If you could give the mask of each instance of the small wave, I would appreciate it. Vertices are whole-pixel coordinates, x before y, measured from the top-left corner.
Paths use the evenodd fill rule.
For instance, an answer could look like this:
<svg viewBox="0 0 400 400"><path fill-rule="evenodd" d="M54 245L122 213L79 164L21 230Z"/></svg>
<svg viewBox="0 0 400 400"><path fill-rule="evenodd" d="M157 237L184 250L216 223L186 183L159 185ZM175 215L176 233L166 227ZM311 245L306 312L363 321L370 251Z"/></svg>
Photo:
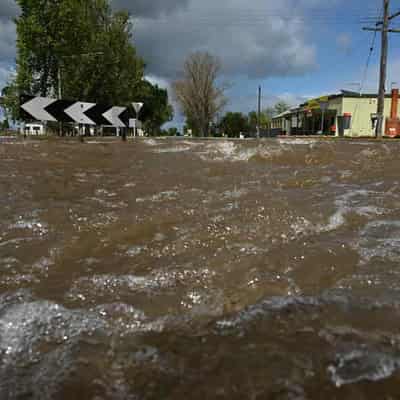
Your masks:
<svg viewBox="0 0 400 400"><path fill-rule="evenodd" d="M239 312L239 314L231 318L218 321L217 320L216 327L220 329L229 329L247 325L255 320L271 315L271 313L294 307L318 307L321 303L316 297L289 296L288 297L271 297L255 305L249 307L243 311Z"/></svg>
<svg viewBox="0 0 400 400"><path fill-rule="evenodd" d="M317 232L330 232L338 229L346 224L346 216L351 213L357 214L357 215L369 218L382 215L387 211L385 209L370 204L374 199L379 198L381 194L377 192L361 189L352 189L341 195L336 198L335 203L337 210L329 219L328 223L324 225L318 225L316 229Z"/></svg>
<svg viewBox="0 0 400 400"><path fill-rule="evenodd" d="M142 141L144 142L144 143L149 146L156 146L160 144L155 140L153 139L146 139Z"/></svg>
<svg viewBox="0 0 400 400"><path fill-rule="evenodd" d="M400 368L400 360L392 355L363 349L364 350L355 350L349 353L343 354L338 356L335 364L328 367L332 382L338 387L364 381L378 381L389 378L391 376Z"/></svg>
<svg viewBox="0 0 400 400"><path fill-rule="evenodd" d="M180 146L182 147L176 146L171 147L161 148L154 150L154 153L176 153L190 151L192 148L188 146Z"/></svg>
<svg viewBox="0 0 400 400"><path fill-rule="evenodd" d="M398 262L400 258L400 221L376 220L378 221L373 221L367 224L365 228L361 231L359 239L353 243L353 247L359 252L363 263L366 263L375 258L385 260L389 260L394 262Z"/></svg>
<svg viewBox="0 0 400 400"><path fill-rule="evenodd" d="M203 284L209 281L215 275L209 269L201 269L197 270L159 271L147 276L124 275L120 276L114 275L95 275L90 277L82 278L75 282L67 294L67 299L85 301L88 297L110 295L118 296L124 293L142 293L150 295L155 295L163 290L175 288L179 285L189 284Z"/></svg>
<svg viewBox="0 0 400 400"><path fill-rule="evenodd" d="M106 341L110 350L104 358L111 357L114 363L114 352L118 339L133 334L148 332L162 332L168 321L163 319L152 321L147 319L143 312L125 304L110 304L99 306L90 310L69 310L55 303L44 301L33 301L28 296L21 293L19 299L15 296L0 297L0 398L14 399L25 398L29 392L29 398L48 400L54 399L61 388L66 385L72 374L76 372L81 361L76 352L81 340L87 340L99 338ZM121 389L121 377L117 374L114 385ZM129 390L126 390L120 398L129 398ZM8 302L8 306L1 307L4 301ZM115 395L115 390L109 397Z"/></svg>
<svg viewBox="0 0 400 400"><path fill-rule="evenodd" d="M152 202L156 202L171 201L175 200L179 197L179 193L176 191L169 190L169 191L160 192L160 193L150 196L142 198L138 198L136 199L136 203Z"/></svg>
<svg viewBox="0 0 400 400"><path fill-rule="evenodd" d="M13 224L9 226L9 229L25 230L29 230L36 234L40 236L45 236L48 232L48 225L36 219L26 219L21 216L20 216L17 221Z"/></svg>
<svg viewBox="0 0 400 400"><path fill-rule="evenodd" d="M206 145L206 150L198 153L201 159L205 161L220 161L243 162L247 162L253 159L259 158L267 160L281 155L283 151L281 147L273 147L261 146L249 148L244 148L235 144L235 143L228 141L224 141Z"/></svg>
<svg viewBox="0 0 400 400"><path fill-rule="evenodd" d="M295 138L297 139L278 139L278 143L282 145L303 145L312 146L321 141L317 139L301 139Z"/></svg>
<svg viewBox="0 0 400 400"><path fill-rule="evenodd" d="M72 339L82 334L83 331L88 332L92 332L104 326L103 322L90 313L81 314L81 312L68 310L57 304L44 301L37 301L37 302L18 304L9 307L0 319L0 351L3 355L2 363L12 362L14 358L23 355L26 357L29 353L33 356L32 348L42 340L51 338L55 343L61 343Z"/></svg>

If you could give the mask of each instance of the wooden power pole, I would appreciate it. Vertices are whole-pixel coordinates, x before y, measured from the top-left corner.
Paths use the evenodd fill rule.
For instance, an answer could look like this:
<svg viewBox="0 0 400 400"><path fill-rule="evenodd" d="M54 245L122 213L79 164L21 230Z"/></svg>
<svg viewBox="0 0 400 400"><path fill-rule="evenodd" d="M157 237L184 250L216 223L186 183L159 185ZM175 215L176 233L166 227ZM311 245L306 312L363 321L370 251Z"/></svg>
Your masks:
<svg viewBox="0 0 400 400"><path fill-rule="evenodd" d="M261 96L262 92L261 84L258 89L258 105L257 122L257 138L260 138L261 126Z"/></svg>
<svg viewBox="0 0 400 400"><path fill-rule="evenodd" d="M378 98L377 113L376 138L382 138L383 134L385 101L386 87L387 73L388 51L388 36L389 32L400 32L398 29L389 29L389 25L390 21L399 16L400 12L398 12L390 16L389 14L390 4L390 0L383 0L383 20L376 23L376 28L363 28L365 31L381 31L381 55L380 66L379 89Z"/></svg>
<svg viewBox="0 0 400 400"><path fill-rule="evenodd" d="M383 134L384 111L385 103L386 86L387 72L388 48L388 39L389 17L389 0L383 0L383 7L384 11L383 18L382 34L381 53L380 70L379 89L378 100L377 113L378 121L377 119L376 136L378 138L382 138Z"/></svg>

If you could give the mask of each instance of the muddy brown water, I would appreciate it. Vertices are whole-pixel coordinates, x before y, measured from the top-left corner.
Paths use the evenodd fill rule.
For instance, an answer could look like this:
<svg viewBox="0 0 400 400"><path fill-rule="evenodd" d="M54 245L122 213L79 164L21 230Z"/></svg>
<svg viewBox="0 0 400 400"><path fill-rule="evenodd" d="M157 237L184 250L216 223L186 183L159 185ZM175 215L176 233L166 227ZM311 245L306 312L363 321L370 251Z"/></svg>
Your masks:
<svg viewBox="0 0 400 400"><path fill-rule="evenodd" d="M84 144L63 141L19 142L0 142L0 399L87 399L94 400L123 399L399 399L400 392L400 142L320 142L316 140L227 141L145 140L130 143L91 141Z"/></svg>

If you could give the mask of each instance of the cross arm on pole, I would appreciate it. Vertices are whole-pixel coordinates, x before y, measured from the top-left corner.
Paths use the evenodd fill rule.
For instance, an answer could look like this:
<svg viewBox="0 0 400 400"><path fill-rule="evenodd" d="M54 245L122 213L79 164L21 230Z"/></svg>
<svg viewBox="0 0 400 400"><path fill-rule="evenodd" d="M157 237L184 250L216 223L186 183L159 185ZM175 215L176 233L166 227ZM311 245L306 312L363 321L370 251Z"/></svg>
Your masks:
<svg viewBox="0 0 400 400"><path fill-rule="evenodd" d="M388 20L391 21L396 18L400 16L400 11L397 12L393 14L394 15L389 16ZM384 22L380 21L376 23L376 27L377 26L383 25L383 23Z"/></svg>
<svg viewBox="0 0 400 400"><path fill-rule="evenodd" d="M381 30L383 29L379 28L363 27L362 29L365 31L371 31L378 32L383 31Z"/></svg>
<svg viewBox="0 0 400 400"><path fill-rule="evenodd" d="M362 29L365 31L369 31L380 32L382 31L382 28L363 27ZM391 33L400 33L400 29L388 29L387 31Z"/></svg>
<svg viewBox="0 0 400 400"><path fill-rule="evenodd" d="M400 17L400 11L399 11L395 13L389 17L389 20L391 20L398 17L399 15Z"/></svg>

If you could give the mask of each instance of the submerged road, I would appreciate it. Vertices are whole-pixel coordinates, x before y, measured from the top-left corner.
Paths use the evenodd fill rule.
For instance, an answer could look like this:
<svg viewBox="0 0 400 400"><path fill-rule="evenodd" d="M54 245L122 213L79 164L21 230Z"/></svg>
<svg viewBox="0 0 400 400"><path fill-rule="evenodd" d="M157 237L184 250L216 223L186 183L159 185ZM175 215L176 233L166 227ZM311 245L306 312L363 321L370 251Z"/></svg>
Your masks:
<svg viewBox="0 0 400 400"><path fill-rule="evenodd" d="M92 399L289 399L400 399L400 142L384 143L306 140L236 141L144 140L131 143L92 141L82 144L66 141L10 142L0 144L0 399Z"/></svg>

